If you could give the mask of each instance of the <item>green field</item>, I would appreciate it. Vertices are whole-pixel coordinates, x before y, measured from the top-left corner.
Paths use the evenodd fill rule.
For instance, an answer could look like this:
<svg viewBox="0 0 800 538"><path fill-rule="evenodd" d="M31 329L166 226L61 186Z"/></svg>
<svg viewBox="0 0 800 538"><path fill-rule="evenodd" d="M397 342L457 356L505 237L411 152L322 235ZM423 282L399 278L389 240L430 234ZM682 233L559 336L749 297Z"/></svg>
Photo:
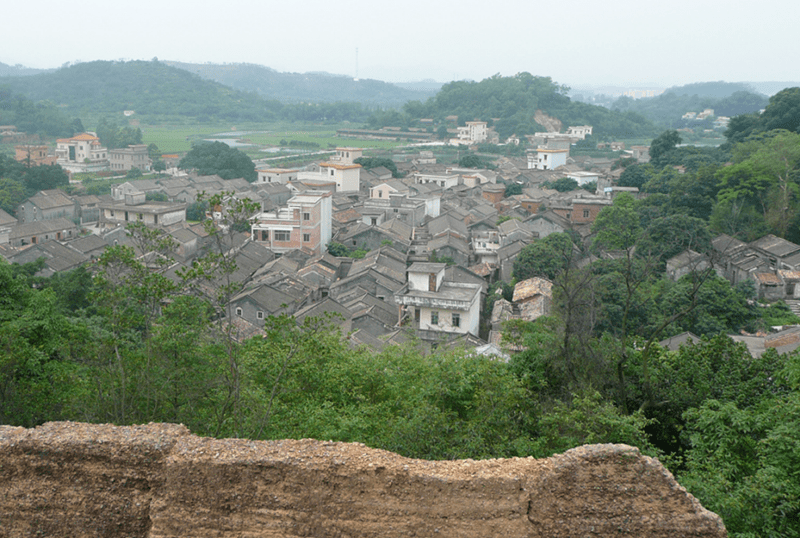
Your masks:
<svg viewBox="0 0 800 538"><path fill-rule="evenodd" d="M227 138L244 141L255 146L239 148L253 158L262 158L272 156L261 149L282 146L282 141L288 147L318 151L322 151L340 146L353 146L369 149L390 149L404 144L402 142L345 138L336 137L336 130L344 125L324 125L309 123L282 123L235 125L170 125L166 124L152 125L140 125L143 135L144 144L155 143L164 154L188 152L193 142L208 138Z"/></svg>

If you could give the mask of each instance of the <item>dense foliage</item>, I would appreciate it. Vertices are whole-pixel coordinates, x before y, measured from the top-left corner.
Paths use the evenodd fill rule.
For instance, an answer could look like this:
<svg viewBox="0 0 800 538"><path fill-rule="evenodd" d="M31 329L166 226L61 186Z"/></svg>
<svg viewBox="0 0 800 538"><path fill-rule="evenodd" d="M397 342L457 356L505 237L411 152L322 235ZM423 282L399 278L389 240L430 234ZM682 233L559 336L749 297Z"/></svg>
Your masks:
<svg viewBox="0 0 800 538"><path fill-rule="evenodd" d="M456 116L461 126L465 121L480 120L492 123L502 141L513 134L521 135L547 130L535 121L536 110L540 110L568 125L593 124L595 135L601 137L626 137L648 136L654 134L654 127L649 121L634 113L619 113L600 107L571 101L566 95L567 88L554 83L549 77L538 77L525 72L510 77L494 76L478 82L457 81L445 84L436 95L425 102L413 101L404 104L402 112L394 111L383 114L374 114L370 120L371 127L386 125L407 126L421 118L430 118L440 124L449 116Z"/></svg>
<svg viewBox="0 0 800 538"><path fill-rule="evenodd" d="M642 115L663 128L695 127L699 123L694 120L685 120L681 117L688 112L700 113L707 109L714 109L714 115L731 117L756 112L764 108L768 101L766 96L756 93L746 85L738 83L713 82L688 85L669 89L656 97L637 99L625 96L619 98L611 105L612 109L624 112L634 112ZM709 119L704 125L708 128L711 124Z"/></svg>
<svg viewBox="0 0 800 538"><path fill-rule="evenodd" d="M117 114L124 110L134 110L138 116L178 116L191 117L201 121L217 120L234 121L270 121L283 119L293 121L365 121L371 112L358 102L311 103L307 102L283 103L270 94L264 97L255 93L232 88L203 78L187 71L154 60L125 62L99 61L75 64L53 71L30 76L9 77L3 80L10 90L36 102L52 102L66 105L68 110L75 114L90 110L94 113Z"/></svg>
<svg viewBox="0 0 800 538"><path fill-rule="evenodd" d="M18 132L47 137L69 137L78 132L83 132L83 125L79 119L69 119L52 101L43 101L35 102L19 94L14 94L10 88L0 85L0 125L14 125Z"/></svg>
<svg viewBox="0 0 800 538"><path fill-rule="evenodd" d="M30 166L25 162L19 162L10 157L0 155L0 208L13 215L20 203L41 190L53 189L59 187L63 187L69 185L69 176L59 165Z"/></svg>
<svg viewBox="0 0 800 538"><path fill-rule="evenodd" d="M257 177L254 164L248 156L237 149L233 148L222 142L201 142L193 145L191 150L180 160L179 169L195 169L201 175L217 175L224 179L243 178L251 182L255 181Z"/></svg>
<svg viewBox="0 0 800 538"><path fill-rule="evenodd" d="M416 91L378 80L364 79L355 80L351 77L321 73L281 73L267 67L251 64L192 64L176 62L163 62L168 65L185 70L198 75L204 79L212 80L240 91L256 93L267 99L279 100L284 103L359 103L371 106L398 107L407 101L429 97L436 92L431 90Z"/></svg>

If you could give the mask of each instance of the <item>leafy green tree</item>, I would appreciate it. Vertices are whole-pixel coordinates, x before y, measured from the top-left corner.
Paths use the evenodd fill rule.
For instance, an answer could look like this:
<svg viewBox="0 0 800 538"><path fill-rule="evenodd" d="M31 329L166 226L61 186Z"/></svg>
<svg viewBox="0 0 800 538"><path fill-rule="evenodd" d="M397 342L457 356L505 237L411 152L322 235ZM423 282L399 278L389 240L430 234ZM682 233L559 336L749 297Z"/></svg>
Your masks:
<svg viewBox="0 0 800 538"><path fill-rule="evenodd" d="M20 182L10 178L0 178L0 209L2 209L13 216L17 208L27 197L23 186Z"/></svg>
<svg viewBox="0 0 800 538"><path fill-rule="evenodd" d="M637 248L637 255L656 258L661 264L665 264L668 259L673 257L688 249L701 253L710 253L712 236L705 221L682 214L675 214L655 219L650 222L640 239Z"/></svg>
<svg viewBox="0 0 800 538"><path fill-rule="evenodd" d="M361 157L354 160L354 163L359 164L364 168L368 170L380 167L384 167L391 171L394 178L399 177L399 173L396 165L392 159L380 157Z"/></svg>
<svg viewBox="0 0 800 538"><path fill-rule="evenodd" d="M653 166L649 164L631 164L624 169L617 182L618 186L631 187L638 187L640 192L653 174Z"/></svg>
<svg viewBox="0 0 800 538"><path fill-rule="evenodd" d="M570 403L557 403L552 410L540 418L538 426L540 434L534 441L534 456L539 457L549 457L553 455L584 444L607 443L623 443L638 447L645 455L658 456L659 452L651 443L645 430L653 421L646 418L641 410L629 415L621 413L612 403L605 401L598 391L588 391L582 394L576 394Z"/></svg>
<svg viewBox="0 0 800 538"><path fill-rule="evenodd" d="M507 197L522 194L522 185L517 183L508 183L504 193L504 197Z"/></svg>
<svg viewBox="0 0 800 538"><path fill-rule="evenodd" d="M800 462L797 447L800 441L800 363L797 353L787 356L784 368L773 378L779 390L771 390L754 403L710 399L684 413L691 445L685 457L685 470L677 475L680 482L706 506L720 515L732 537L741 538L752 536L797 536L800 532L800 489L796 475Z"/></svg>
<svg viewBox="0 0 800 538"><path fill-rule="evenodd" d="M660 169L667 164L667 154L674 149L683 141L677 131L668 129L651 142L649 152L652 164L656 169Z"/></svg>
<svg viewBox="0 0 800 538"><path fill-rule="evenodd" d="M251 182L255 181L257 177L254 164L249 157L237 149L233 148L222 142L201 142L193 145L191 149L178 165L182 169L196 169L200 175L218 175L224 179L243 178Z"/></svg>
<svg viewBox="0 0 800 538"><path fill-rule="evenodd" d="M40 290L31 287L29 277L0 259L0 423L32 427L45 421L68 418L76 391L76 378L79 374L79 368L68 359L69 340L75 336L75 330L62 313L55 293L51 289Z"/></svg>
<svg viewBox="0 0 800 538"><path fill-rule="evenodd" d="M238 267L236 260L235 237L243 223L248 223L258 208L258 204L248 198L238 199L233 192L223 192L209 196L203 192L198 195L198 202L207 201L212 211L212 218L202 221L208 240L208 247L205 253L189 267L176 272L181 279L184 290L202 299L208 304L215 322L212 326L223 347L226 365L222 376L219 402L213 424L209 426L215 436L224 435L242 436L244 431L243 393L240 350L236 342L240 337L239 328L230 320L234 320L232 298L242 289L243 283L234 277Z"/></svg>
<svg viewBox="0 0 800 538"><path fill-rule="evenodd" d="M734 149L735 164L721 170L718 175L720 189L718 195L718 206L715 211L718 220L732 220L737 216L733 213L737 208L758 212L763 216L764 224L781 237L787 236L793 215L800 209L800 185L798 185L798 170L800 166L800 134L783 131L771 131L763 136L737 145Z"/></svg>
<svg viewBox="0 0 800 538"><path fill-rule="evenodd" d="M474 154L468 154L461 157L458 162L458 166L464 168L474 168L478 169L487 168L491 167L492 165L479 156Z"/></svg>
<svg viewBox="0 0 800 538"><path fill-rule="evenodd" d="M574 179L566 177L563 177L551 182L546 182L542 185L548 188L551 188L560 192L570 192L578 189L578 182Z"/></svg>
<svg viewBox="0 0 800 538"><path fill-rule="evenodd" d="M208 202L204 200L205 201L198 201L194 202L188 206L186 212L186 216L187 220L192 221L201 221L205 220L207 211L209 210Z"/></svg>
<svg viewBox="0 0 800 538"><path fill-rule="evenodd" d="M514 261L513 268L513 275L516 280L520 281L535 277L540 277L552 280L565 269L565 264L570 260L574 246L569 235L565 233L552 233L541 239L533 242L522 249Z"/></svg>

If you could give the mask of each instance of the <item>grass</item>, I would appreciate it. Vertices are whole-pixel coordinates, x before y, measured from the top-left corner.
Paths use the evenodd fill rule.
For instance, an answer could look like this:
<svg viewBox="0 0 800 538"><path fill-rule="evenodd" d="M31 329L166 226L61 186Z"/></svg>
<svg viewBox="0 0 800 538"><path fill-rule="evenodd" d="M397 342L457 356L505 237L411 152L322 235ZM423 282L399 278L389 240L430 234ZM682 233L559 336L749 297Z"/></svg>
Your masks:
<svg viewBox="0 0 800 538"><path fill-rule="evenodd" d="M242 148L245 152L254 157L264 158L271 155L258 150L264 147L273 147L280 146L282 141L293 141L316 145L320 151L331 149L341 146L353 146L368 149L389 149L404 144L404 142L341 138L336 136L336 130L346 125L336 125L309 123L298 123L278 122L280 123L231 125L213 124L199 124L195 125L177 124L140 125L143 135L144 144L155 143L163 154L189 152L192 143L224 132L226 136L217 136L213 138L222 138L245 139L260 148ZM235 132L240 134L227 134Z"/></svg>

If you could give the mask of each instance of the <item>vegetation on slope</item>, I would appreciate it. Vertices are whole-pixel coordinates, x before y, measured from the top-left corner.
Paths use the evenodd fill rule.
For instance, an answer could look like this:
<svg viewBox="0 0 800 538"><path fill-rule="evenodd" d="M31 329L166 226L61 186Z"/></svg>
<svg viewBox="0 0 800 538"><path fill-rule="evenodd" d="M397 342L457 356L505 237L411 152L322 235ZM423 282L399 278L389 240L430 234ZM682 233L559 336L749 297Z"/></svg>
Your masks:
<svg viewBox="0 0 800 538"><path fill-rule="evenodd" d="M513 134L522 135L546 130L533 119L537 109L560 120L566 125L592 124L597 137L628 138L654 135L657 131L649 121L634 113L620 113L596 106L571 101L566 95L568 88L555 83L548 77L538 77L524 72L511 77L494 76L479 82L457 81L444 85L436 95L425 102L413 101L403 106L403 117L395 113L374 114L369 120L372 127L404 122L409 123L424 118L431 118L439 124L449 116L457 116L460 125L466 121L479 120L486 121L493 125L502 140Z"/></svg>

